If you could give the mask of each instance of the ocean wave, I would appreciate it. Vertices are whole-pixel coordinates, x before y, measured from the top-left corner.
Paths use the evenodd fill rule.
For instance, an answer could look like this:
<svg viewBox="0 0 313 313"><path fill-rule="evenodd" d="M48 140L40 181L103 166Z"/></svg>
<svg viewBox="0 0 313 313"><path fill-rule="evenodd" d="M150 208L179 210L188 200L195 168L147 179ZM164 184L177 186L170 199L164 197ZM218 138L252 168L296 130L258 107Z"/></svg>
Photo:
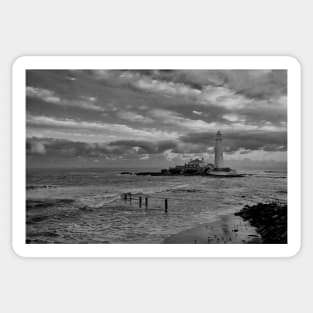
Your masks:
<svg viewBox="0 0 313 313"><path fill-rule="evenodd" d="M191 185L189 184L181 184L177 185L178 184L171 186L164 186L152 187L134 188L123 190L123 193L130 193L134 195L148 195L161 193L166 192L170 192L174 190L182 189L186 188L186 189Z"/></svg>
<svg viewBox="0 0 313 313"><path fill-rule="evenodd" d="M50 185L27 185L26 188L27 190L42 189L50 189L55 188L58 186Z"/></svg>
<svg viewBox="0 0 313 313"><path fill-rule="evenodd" d="M74 207L52 207L51 209L47 210L41 210L37 211L35 210L31 211L27 211L26 218L26 223L27 225L31 225L39 223L44 222L49 219L49 223L63 222L67 219L72 219L72 218L76 219L79 214L81 213L79 209Z"/></svg>
<svg viewBox="0 0 313 313"><path fill-rule="evenodd" d="M205 192L204 190L192 188L179 188L175 189L169 189L167 190L173 193L190 193Z"/></svg>
<svg viewBox="0 0 313 313"><path fill-rule="evenodd" d="M48 237L52 238L60 236L55 232L53 231L40 231L42 232L31 233L27 234L27 237L39 237L43 236L44 237Z"/></svg>
<svg viewBox="0 0 313 313"><path fill-rule="evenodd" d="M40 209L56 206L61 206L74 204L73 203L76 201L72 199L27 199L26 202L26 206L27 210Z"/></svg>
<svg viewBox="0 0 313 313"><path fill-rule="evenodd" d="M79 198L76 202L79 208L79 209L84 210L101 208L106 205L116 201L120 199L120 194L118 193L108 193L108 194L93 196L88 196Z"/></svg>
<svg viewBox="0 0 313 313"><path fill-rule="evenodd" d="M36 223L41 222L49 218L49 216L47 215L40 215L30 216L28 215L26 219L26 224L31 225Z"/></svg>

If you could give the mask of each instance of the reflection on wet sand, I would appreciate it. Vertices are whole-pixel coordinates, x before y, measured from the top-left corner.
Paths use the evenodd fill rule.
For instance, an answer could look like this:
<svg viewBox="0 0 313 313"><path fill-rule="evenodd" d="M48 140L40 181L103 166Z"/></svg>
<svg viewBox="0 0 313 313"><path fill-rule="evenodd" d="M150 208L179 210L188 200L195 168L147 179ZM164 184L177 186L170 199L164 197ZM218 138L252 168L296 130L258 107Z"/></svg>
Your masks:
<svg viewBox="0 0 313 313"><path fill-rule="evenodd" d="M261 236L256 232L255 228L250 225L249 222L243 221L240 217L230 214L226 215L219 216L216 221L208 224L200 225L197 227L181 232L175 235L171 236L164 240L164 243L183 244L188 244L192 243L197 244L231 244L254 243L262 243Z"/></svg>

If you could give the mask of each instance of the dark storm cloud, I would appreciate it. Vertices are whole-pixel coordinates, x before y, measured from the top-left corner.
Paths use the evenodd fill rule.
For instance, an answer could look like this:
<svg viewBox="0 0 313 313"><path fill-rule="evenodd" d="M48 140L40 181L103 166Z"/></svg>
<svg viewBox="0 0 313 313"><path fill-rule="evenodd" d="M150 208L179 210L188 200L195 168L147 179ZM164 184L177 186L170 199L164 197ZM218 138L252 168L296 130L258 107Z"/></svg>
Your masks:
<svg viewBox="0 0 313 313"><path fill-rule="evenodd" d="M86 85L90 88L94 85L93 91L104 84L117 87L134 87L141 90L143 89L147 90L146 86L142 83L150 84L150 90L160 91L157 86L161 84L163 88L162 91L166 92L166 84L170 87L184 87L189 88L189 92L201 90L208 86L229 88L237 93L242 94L250 98L263 99L280 96L286 96L287 90L287 71L283 70L107 70L79 71L51 70L47 71L43 70L36 70L32 71L27 71L27 85L34 87L40 86L48 89L57 83L57 88L61 95L68 94L68 88L70 88L70 93L75 95L80 91L79 86Z"/></svg>
<svg viewBox="0 0 313 313"><path fill-rule="evenodd" d="M164 152L164 151L173 149L177 147L177 142L165 140L152 143L147 141L129 140L125 140L117 141L106 144L78 142L75 142L67 140L59 140L48 138L36 138L32 137L27 139L26 147L28 155L40 155L66 157L96 157L109 158L118 156L122 157L131 154L156 154Z"/></svg>
<svg viewBox="0 0 313 313"><path fill-rule="evenodd" d="M287 70L281 70L215 70L167 70L133 71L131 70L126 72L131 76L134 72L137 79L149 78L155 80L187 85L192 89L201 90L207 86L222 87L226 87L234 90L237 94L242 94L250 98L263 99L267 99L276 96L286 95L287 91Z"/></svg>
<svg viewBox="0 0 313 313"><path fill-rule="evenodd" d="M286 120L286 108L278 104L285 99L279 98L285 94L286 84L285 71L182 71L144 71L77 71L73 73L66 71L35 71L28 74L28 108L33 112L38 114L44 110L54 110L55 114L66 118L81 117L93 120L112 121L119 118L125 122L125 116L137 116L136 120L129 117L128 122L145 123L152 117L149 116L151 108L170 110L174 113L178 113L183 117L195 120L195 111L206 122L220 122L228 124L234 122L224 118L225 114L233 113L238 115L244 122L263 125L265 120L275 125L279 125ZM211 87L219 84L224 87ZM67 79L76 77L74 81ZM192 84L198 85L196 89ZM142 117L144 112L146 120ZM104 112L100 116L98 112Z"/></svg>
<svg viewBox="0 0 313 313"><path fill-rule="evenodd" d="M33 155L49 157L74 157L97 158L109 159L117 157L124 158L133 156L161 154L167 151L180 154L189 153L205 153L213 147L215 142L215 132L207 132L203 133L191 133L181 137L177 140L163 140L152 142L141 140L121 140L108 143L95 143L75 142L67 140L59 140L48 138L28 138L27 143L27 153L29 156ZM242 154L257 150L261 150L269 152L282 151L286 151L287 147L287 137L285 132L269 132L255 131L253 132L233 132L224 134L224 150L228 153L233 153L238 151Z"/></svg>
<svg viewBox="0 0 313 313"><path fill-rule="evenodd" d="M109 146L114 147L124 148L126 150L133 148L139 148L137 153L145 153L150 154L161 153L167 150L169 150L173 149L177 147L177 142L168 140L158 141L153 143L148 141L130 140L119 140L121 141L116 141L109 143Z"/></svg>
<svg viewBox="0 0 313 313"><path fill-rule="evenodd" d="M229 123L232 122L223 118L223 114L234 113L240 115L243 122L263 125L265 120L275 125L279 125L286 120L286 106L287 80L286 71L282 70L238 70L220 71L192 70L166 71L162 70L142 71L135 71L104 71L95 73L96 77L101 80L107 81L112 84L116 83L125 88L133 89L140 93L150 93L149 99L146 103L150 107L156 103L159 108L176 111L188 118L192 118L191 111L201 112L206 111L202 118L209 123L211 121ZM152 100L157 95L158 99ZM137 110L136 105L132 109Z"/></svg>
<svg viewBox="0 0 313 313"><path fill-rule="evenodd" d="M73 157L79 156L82 157L105 157L111 153L104 145L98 144L93 144L81 142L75 142L64 140L60 140L48 138L43 139L41 138L28 138L27 141L27 147L26 145L28 155L41 155L50 156Z"/></svg>
<svg viewBox="0 0 313 313"><path fill-rule="evenodd" d="M238 70L234 71L227 72L227 87L234 89L238 93L243 94L249 98L262 99L269 99L273 97L286 96L287 94L287 71L285 70L257 71L259 70L249 71Z"/></svg>
<svg viewBox="0 0 313 313"><path fill-rule="evenodd" d="M250 150L278 151L286 151L287 147L287 132L257 131L245 131L243 132L227 132L223 134L224 140L224 150L227 152L233 152L238 151L241 149L252 151ZM186 143L195 143L201 145L204 147L210 146L214 146L215 132L205 132L203 133L191 133L187 135L179 137L179 140Z"/></svg>

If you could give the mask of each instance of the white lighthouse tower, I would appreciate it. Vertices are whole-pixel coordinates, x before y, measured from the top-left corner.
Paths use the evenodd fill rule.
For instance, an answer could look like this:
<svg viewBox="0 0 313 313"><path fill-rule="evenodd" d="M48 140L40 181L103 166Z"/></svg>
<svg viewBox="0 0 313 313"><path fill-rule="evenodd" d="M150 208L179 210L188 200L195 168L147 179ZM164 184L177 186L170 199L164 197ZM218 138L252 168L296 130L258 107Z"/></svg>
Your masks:
<svg viewBox="0 0 313 313"><path fill-rule="evenodd" d="M223 156L222 136L222 135L220 131L218 131L216 135L215 148L215 168L219 169L224 167Z"/></svg>

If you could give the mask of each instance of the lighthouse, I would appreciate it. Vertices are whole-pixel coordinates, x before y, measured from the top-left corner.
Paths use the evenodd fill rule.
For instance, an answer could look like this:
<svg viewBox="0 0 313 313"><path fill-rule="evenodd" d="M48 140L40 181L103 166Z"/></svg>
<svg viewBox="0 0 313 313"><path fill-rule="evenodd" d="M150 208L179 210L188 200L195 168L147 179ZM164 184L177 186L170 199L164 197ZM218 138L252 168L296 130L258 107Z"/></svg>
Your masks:
<svg viewBox="0 0 313 313"><path fill-rule="evenodd" d="M216 135L215 144L215 168L219 169L224 167L223 160L223 152L222 139L222 135L220 131L218 131Z"/></svg>

